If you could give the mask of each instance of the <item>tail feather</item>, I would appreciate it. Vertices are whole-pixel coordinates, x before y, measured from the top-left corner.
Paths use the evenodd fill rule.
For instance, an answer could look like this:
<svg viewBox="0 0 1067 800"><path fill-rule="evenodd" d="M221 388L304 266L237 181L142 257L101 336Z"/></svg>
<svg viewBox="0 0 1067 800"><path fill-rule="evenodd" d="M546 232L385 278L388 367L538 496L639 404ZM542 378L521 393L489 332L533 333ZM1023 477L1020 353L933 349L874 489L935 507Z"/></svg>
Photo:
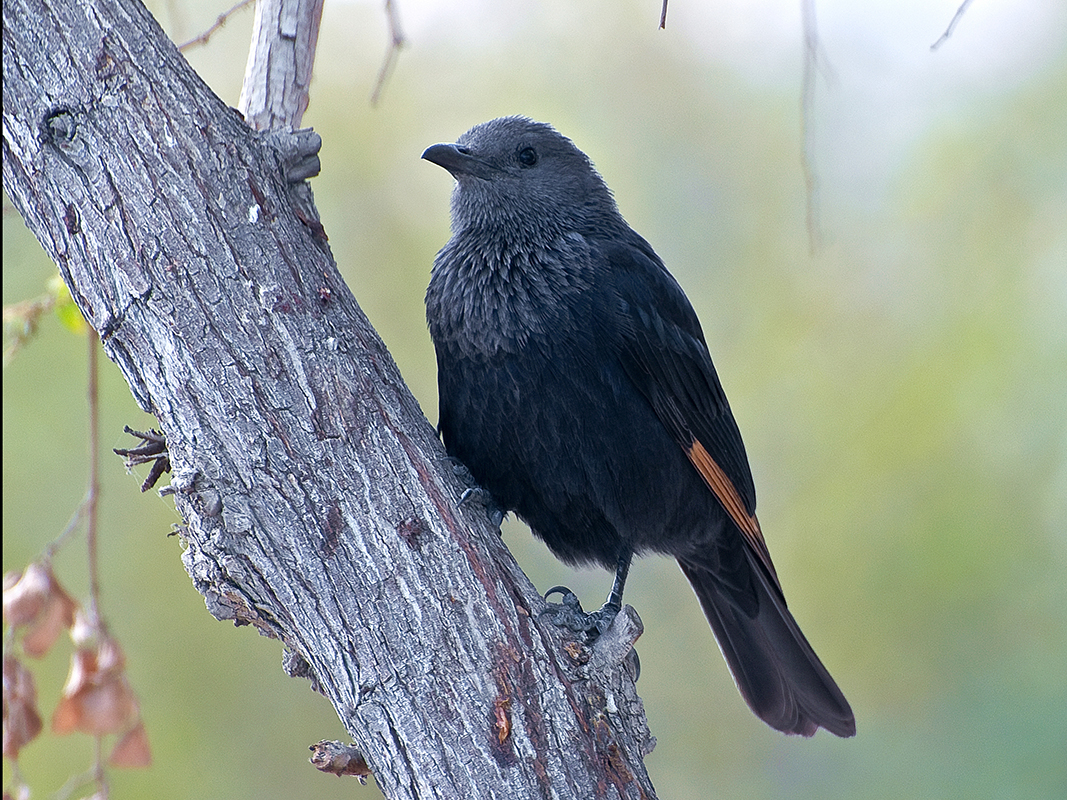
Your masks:
<svg viewBox="0 0 1067 800"><path fill-rule="evenodd" d="M840 737L852 737L856 731L854 716L846 699L807 641L778 592L770 585L764 572L746 551L750 562L752 581L759 603L754 617L729 600L711 571L692 561L679 560L680 565L695 591L741 694L755 714L772 727L785 733L812 736L820 726Z"/></svg>

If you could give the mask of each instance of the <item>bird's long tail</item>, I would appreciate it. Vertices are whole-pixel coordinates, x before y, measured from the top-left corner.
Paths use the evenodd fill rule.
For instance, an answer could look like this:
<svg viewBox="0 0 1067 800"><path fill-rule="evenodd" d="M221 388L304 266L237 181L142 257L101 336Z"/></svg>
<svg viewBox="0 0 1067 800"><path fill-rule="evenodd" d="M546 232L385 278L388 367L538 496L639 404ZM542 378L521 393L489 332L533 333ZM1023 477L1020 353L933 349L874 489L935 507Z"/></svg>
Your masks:
<svg viewBox="0 0 1067 800"><path fill-rule="evenodd" d="M731 601L711 571L694 562L679 559L679 564L694 589L740 692L754 713L772 727L785 733L812 736L820 726L841 737L852 737L856 731L854 716L846 699L803 635L781 596L769 583L765 572L746 551L758 603L753 616Z"/></svg>

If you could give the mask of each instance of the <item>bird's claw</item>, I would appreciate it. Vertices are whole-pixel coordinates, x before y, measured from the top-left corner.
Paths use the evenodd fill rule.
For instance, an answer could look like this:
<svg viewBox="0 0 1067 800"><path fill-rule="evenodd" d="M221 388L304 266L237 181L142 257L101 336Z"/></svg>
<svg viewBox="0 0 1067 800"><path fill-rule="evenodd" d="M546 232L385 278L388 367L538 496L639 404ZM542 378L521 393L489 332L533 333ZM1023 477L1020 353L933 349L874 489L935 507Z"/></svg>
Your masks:
<svg viewBox="0 0 1067 800"><path fill-rule="evenodd" d="M477 485L469 487L463 491L457 504L461 506L469 502L474 502L482 505L485 509L493 528L499 530L505 516L505 512L497 503L489 491Z"/></svg>
<svg viewBox="0 0 1067 800"><path fill-rule="evenodd" d="M468 468L457 458L449 456L445 458L449 463L453 472L467 487L461 494L457 505L461 506L471 502L478 503L484 507L491 523L494 528L499 530L507 511L501 507L489 491L478 485Z"/></svg>
<svg viewBox="0 0 1067 800"><path fill-rule="evenodd" d="M606 604L595 612L585 612L582 608L579 598L565 586L553 586L544 596L546 601L554 594L561 594L561 603L550 603L542 614L549 617L553 624L576 633L584 633L591 642L607 631L620 609L616 604Z"/></svg>

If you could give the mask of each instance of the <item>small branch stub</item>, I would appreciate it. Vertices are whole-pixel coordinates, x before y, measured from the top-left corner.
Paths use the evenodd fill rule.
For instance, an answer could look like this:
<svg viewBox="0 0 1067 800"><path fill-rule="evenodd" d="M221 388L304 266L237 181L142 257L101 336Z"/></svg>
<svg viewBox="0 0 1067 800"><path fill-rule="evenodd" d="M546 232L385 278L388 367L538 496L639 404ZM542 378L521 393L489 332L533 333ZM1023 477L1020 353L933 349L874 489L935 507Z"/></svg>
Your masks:
<svg viewBox="0 0 1067 800"><path fill-rule="evenodd" d="M346 745L338 741L331 741L323 740L309 747L312 754L309 761L318 770L340 776L356 776L362 784L366 784L366 777L370 774L370 770L361 751L353 745Z"/></svg>

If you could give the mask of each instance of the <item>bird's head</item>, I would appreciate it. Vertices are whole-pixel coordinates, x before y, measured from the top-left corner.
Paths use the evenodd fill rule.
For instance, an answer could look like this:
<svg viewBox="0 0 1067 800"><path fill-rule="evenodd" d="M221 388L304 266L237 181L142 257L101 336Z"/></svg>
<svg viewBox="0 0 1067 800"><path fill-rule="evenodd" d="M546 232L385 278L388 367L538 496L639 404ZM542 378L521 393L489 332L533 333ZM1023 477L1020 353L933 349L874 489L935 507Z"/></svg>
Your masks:
<svg viewBox="0 0 1067 800"><path fill-rule="evenodd" d="M560 232L580 232L622 222L609 189L586 155L550 125L519 116L499 118L477 125L464 134L453 144L436 144L426 149L421 157L448 170L457 181L452 200L453 228L457 233L467 228L516 228Z"/></svg>

